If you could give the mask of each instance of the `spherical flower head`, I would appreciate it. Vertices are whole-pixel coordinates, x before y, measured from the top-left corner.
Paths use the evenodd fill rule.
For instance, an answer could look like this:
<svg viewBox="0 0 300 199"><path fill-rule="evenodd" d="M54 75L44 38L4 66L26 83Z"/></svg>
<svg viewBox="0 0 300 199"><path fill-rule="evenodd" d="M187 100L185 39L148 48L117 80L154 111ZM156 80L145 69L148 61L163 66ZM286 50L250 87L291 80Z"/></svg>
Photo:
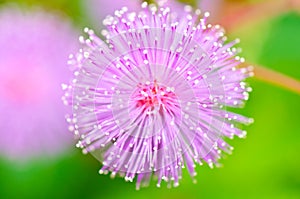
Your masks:
<svg viewBox="0 0 300 199"><path fill-rule="evenodd" d="M15 6L3 7L0 11L0 77L1 81L0 86L0 110L1 114L0 119L0 155L5 155L8 159L26 161L37 156L54 155L70 146L72 139L66 130L66 124L64 123L65 109L61 102L61 95L63 95L63 91L61 91L61 83L66 82L71 76L68 72L67 59L68 53L74 50L78 45L73 41L78 35L66 20L53 14L47 13L38 8L31 8L25 11Z"/></svg>
<svg viewBox="0 0 300 199"><path fill-rule="evenodd" d="M233 47L239 41L226 42L223 29L218 25L207 24L208 13L201 14L200 10L192 11L191 7L187 7L179 14L173 12L167 7L157 7L143 3L140 13L131 12L124 8L115 12L115 17L108 16L103 22L107 28L101 32L106 39L102 40L91 30L86 27L85 32L89 35L89 39L79 38L84 47L69 63L76 68L75 76L66 93L65 102L73 106L73 116L69 118L70 128L79 139L77 146L83 149L84 153L92 152L103 164L100 173L106 174L110 172L112 177L119 173L127 181L133 181L136 177L136 186L147 185L152 175L157 177L157 187L164 181L170 186L178 186L179 180L182 176L182 169L186 167L192 177L196 175L195 166L204 162L213 167L221 156L221 151L230 152L231 148L222 138L245 137L246 132L238 128L243 124L249 124L253 120L238 114L226 111L226 107L241 107L248 98L249 89L243 80L252 75L250 66L246 68L239 65L245 60L237 55L239 50Z"/></svg>

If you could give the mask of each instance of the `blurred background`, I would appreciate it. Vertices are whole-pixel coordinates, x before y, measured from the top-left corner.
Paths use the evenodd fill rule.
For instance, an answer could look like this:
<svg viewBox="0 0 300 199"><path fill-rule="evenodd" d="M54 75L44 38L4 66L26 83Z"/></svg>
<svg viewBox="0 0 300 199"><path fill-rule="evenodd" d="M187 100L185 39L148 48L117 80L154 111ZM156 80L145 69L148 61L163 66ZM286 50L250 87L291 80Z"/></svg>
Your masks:
<svg viewBox="0 0 300 199"><path fill-rule="evenodd" d="M65 48L70 53L77 48L78 36L86 26L95 29L98 35L102 27L102 17L125 5L137 10L138 1L132 0L107 1L103 0L53 0L49 1L31 0L0 0L0 42L2 51L0 50L0 134L0 199L29 198L84 198L89 199L112 198L225 198L236 199L245 198L300 199L300 95L253 78L248 81L253 89L245 108L237 111L255 119L255 123L246 128L248 134L246 139L227 140L235 149L231 155L226 155L221 161L223 167L211 169L206 165L197 167L197 183L193 184L186 170L179 187L168 189L164 183L161 188L156 188L156 182L152 181L149 187L136 191L134 183L129 183L118 177L114 179L98 174L101 165L92 155L84 155L73 144L65 123L53 123L47 125L48 118L41 121L39 125L33 126L36 122L34 114L49 116L51 121L64 115L57 116L53 113L48 115L47 109L33 108L18 101L12 105L3 89L8 69L2 65L8 66L12 60L20 60L19 55L32 55L30 51L23 50L20 54L9 55L6 49L10 47L13 40L19 38L17 45L22 48L22 44L36 38L29 46L30 50L36 43L49 46L55 44L52 51L44 47L45 54L57 55L55 65L63 67L67 61L67 55L61 56L66 58L59 58L58 48ZM226 29L227 35L230 39L241 38L242 55L249 62L267 67L300 80L300 0L204 0L200 1L192 0L179 0L211 12L211 22L222 24ZM23 119L30 112L33 127L28 130L40 135L21 135L28 121L18 122L21 118L7 113L11 106L26 106L22 112L16 111L16 115L24 114ZM59 82L68 82L68 75L61 75L57 75L53 69L46 69L36 74L54 78ZM26 152L27 148L19 146L38 138L45 143ZM10 21L18 16L22 19L38 18L32 26L29 21L24 25ZM60 99L51 101L48 107L55 109L64 109ZM11 38L5 33L12 26L12 30L19 32L23 37L15 35ZM60 44L66 37L73 43L67 48L68 44ZM47 56L37 50L37 57L42 60ZM54 38L42 32L49 29L53 32ZM30 28L41 34L25 33ZM25 142L20 141L10 144L17 138L25 138ZM32 86L44 81L44 77L38 82L33 82ZM55 153L49 152L49 148L57 149ZM6 123L13 123L13 131ZM59 74L69 70L56 70ZM44 131L52 135L45 138ZM56 18L61 22L57 24L52 19ZM53 89L44 84L47 91ZM43 97L43 92L34 92ZM59 135L54 133L54 138L51 133L60 131ZM57 124L58 128L54 128L51 124ZM19 68L13 69L20 72ZM18 147L18 152L13 151ZM62 27L68 27L67 31ZM16 13L27 13L22 15ZM64 114L65 110L59 113Z"/></svg>

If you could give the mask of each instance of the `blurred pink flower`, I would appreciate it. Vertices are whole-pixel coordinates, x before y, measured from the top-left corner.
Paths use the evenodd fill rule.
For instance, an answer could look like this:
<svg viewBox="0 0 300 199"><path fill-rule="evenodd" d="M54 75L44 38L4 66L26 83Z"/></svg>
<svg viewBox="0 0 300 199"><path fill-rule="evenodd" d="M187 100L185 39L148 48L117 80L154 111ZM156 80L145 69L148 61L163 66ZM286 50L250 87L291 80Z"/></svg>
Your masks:
<svg viewBox="0 0 300 199"><path fill-rule="evenodd" d="M207 12L211 13L210 21L219 21L217 20L220 16L221 10L223 3L224 0L198 0L196 1L197 5L197 9L200 9L202 13ZM167 6L171 8L174 11L182 14L182 7L183 7L187 4L182 3L177 0L157 0L157 3L161 6Z"/></svg>
<svg viewBox="0 0 300 199"><path fill-rule="evenodd" d="M116 0L112 1L104 0L87 0L85 1L84 2L84 6L86 9L88 14L91 18L96 27L102 26L102 19L103 19L108 15L113 15L115 10L118 10L125 6L130 10L133 11L137 11L140 7L140 2L142 1L136 0Z"/></svg>
<svg viewBox="0 0 300 199"><path fill-rule="evenodd" d="M62 82L66 82L69 78L68 68L66 62L69 53L77 46L75 43L77 34L71 27L69 22L58 16L49 14L37 9L32 9L31 12L22 10L15 7L7 7L0 10L0 77L1 81L0 86L0 137L0 151L1 155L5 155L10 159L26 159L37 156L41 156L55 154L70 145L72 141L72 137L66 130L64 119L65 108L61 103L61 98L62 92L60 88Z"/></svg>
<svg viewBox="0 0 300 199"><path fill-rule="evenodd" d="M217 15L219 13L219 9L220 9L222 4L224 0L198 0L198 6L201 10L206 11L212 13L212 15Z"/></svg>
<svg viewBox="0 0 300 199"><path fill-rule="evenodd" d="M125 6L132 12L133 11L138 11L140 8L140 4L143 0L117 0L113 1L101 0L86 0L83 5L86 9L86 11L91 19L93 24L96 26L96 30L99 26L103 27L101 18L102 19L103 19L108 15L113 15L115 11L120 9ZM223 0L197 0L197 7L201 9L204 12L208 11L208 12L212 13L212 15L211 19L217 18L218 16L219 10L222 4ZM157 0L156 2L161 6L167 6L171 7L173 11L180 13L182 12L182 8L185 4L182 3L177 0Z"/></svg>

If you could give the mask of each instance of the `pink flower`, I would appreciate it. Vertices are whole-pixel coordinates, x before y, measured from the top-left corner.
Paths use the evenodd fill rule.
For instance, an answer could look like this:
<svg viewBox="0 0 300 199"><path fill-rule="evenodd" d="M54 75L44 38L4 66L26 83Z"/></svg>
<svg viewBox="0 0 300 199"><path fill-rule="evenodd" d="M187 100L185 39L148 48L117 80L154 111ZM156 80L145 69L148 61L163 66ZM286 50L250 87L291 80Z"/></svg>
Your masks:
<svg viewBox="0 0 300 199"><path fill-rule="evenodd" d="M73 106L73 116L69 118L70 128L79 139L77 146L83 149L84 154L90 152L104 163L99 173L124 176L126 181L132 181L137 176L137 188L148 183L153 174L158 178L157 187L163 179L170 185L178 186L179 180L182 176L182 168L187 168L193 178L196 174L194 167L198 164L202 165L204 161L213 167L221 156L221 151L230 152L231 148L222 137L245 137L246 132L240 129L241 124L251 124L252 119L227 111L225 107L241 107L248 98L248 92L252 90L242 81L252 75L251 68L238 67L245 59L238 56L238 50L233 46L239 41L226 42L223 29L219 25L214 26L206 24L208 12L199 20L200 10L193 12L187 7L178 14L174 13L167 7L157 7L144 3L141 12L133 13L124 8L115 12L115 17L109 16L103 21L107 28L101 32L106 39L102 40L86 27L85 32L90 36L86 41L82 36L79 40L86 46L68 62L76 69L75 76L65 95L65 102Z"/></svg>
<svg viewBox="0 0 300 199"><path fill-rule="evenodd" d="M98 19L103 19L108 15L113 15L116 9L120 9L125 6L129 8L132 11L136 11L140 9L140 1L138 0L116 0L112 1L106 0L86 0L82 3L85 8L87 13L90 17L94 24L98 27L98 26L102 26L101 20Z"/></svg>
<svg viewBox="0 0 300 199"><path fill-rule="evenodd" d="M77 34L66 20L53 14L46 13L38 9L31 9L31 12L22 10L15 7L7 7L0 10L0 77L1 81L0 86L0 110L1 114L0 119L0 154L14 160L27 159L38 156L42 156L55 154L67 148L72 142L72 138L65 129L64 118L64 113L66 110L61 103L61 83L68 81L69 77L66 56L78 46L74 41Z"/></svg>
<svg viewBox="0 0 300 199"><path fill-rule="evenodd" d="M220 10L219 10L221 7L224 1L225 0L198 0L198 6L201 10L212 13L212 15L216 15L218 14Z"/></svg>

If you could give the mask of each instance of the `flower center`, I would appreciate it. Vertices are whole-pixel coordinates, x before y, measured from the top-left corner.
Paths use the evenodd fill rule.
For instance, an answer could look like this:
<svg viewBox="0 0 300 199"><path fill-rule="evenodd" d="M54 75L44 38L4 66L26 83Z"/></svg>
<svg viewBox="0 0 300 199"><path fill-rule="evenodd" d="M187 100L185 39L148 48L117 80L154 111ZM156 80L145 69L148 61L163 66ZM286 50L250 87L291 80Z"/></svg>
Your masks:
<svg viewBox="0 0 300 199"><path fill-rule="evenodd" d="M174 88L167 87L162 85L159 85L155 79L152 83L148 80L145 84L139 83L138 87L132 96L132 100L135 105L136 108L142 108L142 112L144 113L151 114L155 114L160 108L164 108L166 109L170 108L175 105L176 97L175 93L174 92Z"/></svg>
<svg viewBox="0 0 300 199"><path fill-rule="evenodd" d="M129 111L130 125L134 126L129 134L133 137L139 139L143 139L155 136L159 136L168 128L178 128L173 125L180 124L181 118L181 109L180 104L178 98L175 93L175 88L166 86L158 83L158 82L155 78L152 82L148 81L144 83L139 83L134 91L129 98ZM142 134L140 133L140 129L144 129ZM126 129L126 126L120 127Z"/></svg>

